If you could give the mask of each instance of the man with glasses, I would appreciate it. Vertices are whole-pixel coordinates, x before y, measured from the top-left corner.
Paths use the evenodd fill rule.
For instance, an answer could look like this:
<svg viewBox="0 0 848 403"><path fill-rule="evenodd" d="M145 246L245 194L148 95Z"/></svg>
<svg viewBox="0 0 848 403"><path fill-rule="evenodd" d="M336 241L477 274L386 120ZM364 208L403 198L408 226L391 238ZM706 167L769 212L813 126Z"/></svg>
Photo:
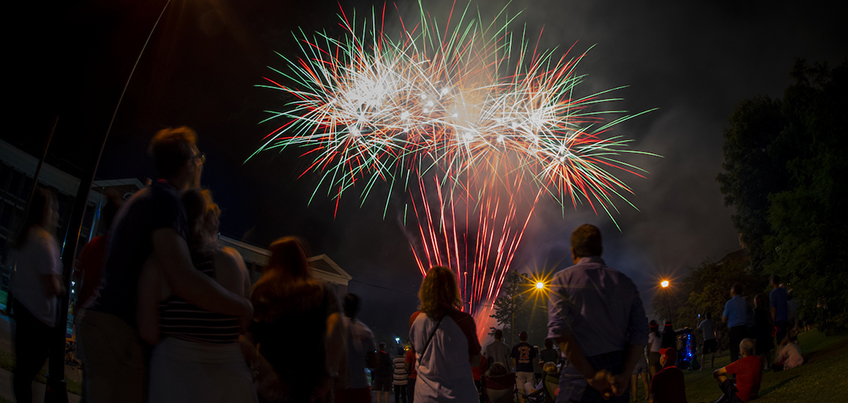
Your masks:
<svg viewBox="0 0 848 403"><path fill-rule="evenodd" d="M186 240L187 220L179 192L199 186L205 156L196 148L196 133L188 127L161 129L152 139L149 150L160 178L135 194L116 216L109 238L99 293L94 301L83 311L79 331L82 354L85 365L87 390L86 401L91 403L110 402L144 402L145 359L136 324L137 284L142 268L149 259L161 270L172 292L202 309L227 315L240 316L245 323L252 318L252 307L248 300L228 291L193 266Z"/></svg>

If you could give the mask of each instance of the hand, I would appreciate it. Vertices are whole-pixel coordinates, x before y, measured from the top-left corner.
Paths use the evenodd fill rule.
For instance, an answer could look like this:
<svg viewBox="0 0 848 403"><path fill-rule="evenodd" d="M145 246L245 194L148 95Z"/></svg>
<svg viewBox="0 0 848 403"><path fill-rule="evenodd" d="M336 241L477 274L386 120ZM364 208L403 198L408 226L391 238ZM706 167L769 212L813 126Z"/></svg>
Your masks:
<svg viewBox="0 0 848 403"><path fill-rule="evenodd" d="M610 372L606 370L599 370L601 371L596 371L593 377L588 379L587 380L588 385L593 388L601 392L605 400L607 400L611 397L612 393L611 385L613 384L614 378Z"/></svg>
<svg viewBox="0 0 848 403"><path fill-rule="evenodd" d="M612 376L611 387L612 392L617 396L622 396L628 388L631 380L630 376L622 373Z"/></svg>

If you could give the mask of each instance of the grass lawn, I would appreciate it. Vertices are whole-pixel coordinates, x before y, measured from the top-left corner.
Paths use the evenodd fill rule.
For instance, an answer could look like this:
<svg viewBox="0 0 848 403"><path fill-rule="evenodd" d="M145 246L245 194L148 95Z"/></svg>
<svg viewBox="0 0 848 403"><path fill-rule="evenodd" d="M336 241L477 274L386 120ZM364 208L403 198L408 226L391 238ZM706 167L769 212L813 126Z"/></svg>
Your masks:
<svg viewBox="0 0 848 403"><path fill-rule="evenodd" d="M816 329L799 335L799 340L805 361L801 367L781 372L769 371L763 374L758 403L815 402L834 402L843 401L848 394L848 377L845 372L848 367L848 334L842 334L826 337ZM717 399L722 394L712 376L712 370L707 366L703 371L684 371L688 403L710 402ZM725 349L725 355L715 360L716 368L729 364L729 357Z"/></svg>

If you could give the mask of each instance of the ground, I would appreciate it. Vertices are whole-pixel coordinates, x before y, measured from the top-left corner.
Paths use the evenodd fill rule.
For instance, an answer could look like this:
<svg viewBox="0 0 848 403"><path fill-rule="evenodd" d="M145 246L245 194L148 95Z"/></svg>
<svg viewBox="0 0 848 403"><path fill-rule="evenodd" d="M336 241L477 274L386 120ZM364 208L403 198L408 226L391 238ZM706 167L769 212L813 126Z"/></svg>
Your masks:
<svg viewBox="0 0 848 403"><path fill-rule="evenodd" d="M759 399L756 403L829 402L843 401L844 396L848 396L848 377L846 373L848 361L848 333L826 336L815 329L798 335L806 363L798 368L781 372L766 372L763 376ZM10 320L4 315L0 315L0 379L0 403L12 402L11 374L14 358L12 352ZM712 376L712 370L708 367L700 371L684 371L686 384L687 398L689 403L712 402L719 397L720 392ZM74 379L78 379L79 373L66 367L66 374L69 378L69 390ZM724 356L716 359L716 367L729 364L729 358L725 351ZM41 393L36 392L36 396L43 396L43 385L36 384L35 389L42 389ZM636 396L644 397L641 382ZM390 393L390 401L394 401L394 393ZM77 401L78 396L71 396L73 401ZM377 401L375 395L372 391L373 401Z"/></svg>

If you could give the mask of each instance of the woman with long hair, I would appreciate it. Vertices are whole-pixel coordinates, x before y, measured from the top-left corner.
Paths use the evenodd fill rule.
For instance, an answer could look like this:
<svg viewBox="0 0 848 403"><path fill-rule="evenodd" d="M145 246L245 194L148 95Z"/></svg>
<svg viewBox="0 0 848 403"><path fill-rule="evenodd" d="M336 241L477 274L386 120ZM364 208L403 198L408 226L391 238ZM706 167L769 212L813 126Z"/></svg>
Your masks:
<svg viewBox="0 0 848 403"><path fill-rule="evenodd" d="M241 351L239 340L241 329L238 317L213 313L200 308L171 293L158 268L151 257L145 265L139 281L139 297L137 318L139 332L143 339L154 347L150 362L149 383L149 402L242 402L255 403L257 399L252 377ZM220 210L207 191L192 189L183 194L182 201L186 211L189 249L196 269L213 278L226 289L243 297L249 288L249 279L242 257L235 249L218 247L217 238Z"/></svg>
<svg viewBox="0 0 848 403"><path fill-rule="evenodd" d="M410 318L410 338L416 352L416 361L413 365L417 371L417 379L415 387L415 401L445 401L474 402L478 401L477 390L473 380L472 367L480 364L481 347L477 338L474 320L469 314L460 311L461 301L454 273L446 267L437 266L430 269L422 282L419 292L420 308Z"/></svg>
<svg viewBox="0 0 848 403"><path fill-rule="evenodd" d="M251 297L254 308L254 318L246 338L257 347L259 353L272 367L278 381L270 390L260 389L260 397L263 401L295 403L331 401L332 376L337 374L346 346L340 312L340 306L335 293L329 285L310 274L306 254L300 240L294 237L286 237L273 242L269 248L271 255L262 277L254 286Z"/></svg>
<svg viewBox="0 0 848 403"><path fill-rule="evenodd" d="M17 402L32 402L32 381L48 357L50 341L55 332L58 296L64 294L64 288L61 281L61 266L58 246L55 236L58 220L58 204L55 195L47 189L37 188L22 226L14 242L15 256L16 261L12 287L14 298L12 304L15 315L15 345L16 365L13 377L13 390Z"/></svg>

